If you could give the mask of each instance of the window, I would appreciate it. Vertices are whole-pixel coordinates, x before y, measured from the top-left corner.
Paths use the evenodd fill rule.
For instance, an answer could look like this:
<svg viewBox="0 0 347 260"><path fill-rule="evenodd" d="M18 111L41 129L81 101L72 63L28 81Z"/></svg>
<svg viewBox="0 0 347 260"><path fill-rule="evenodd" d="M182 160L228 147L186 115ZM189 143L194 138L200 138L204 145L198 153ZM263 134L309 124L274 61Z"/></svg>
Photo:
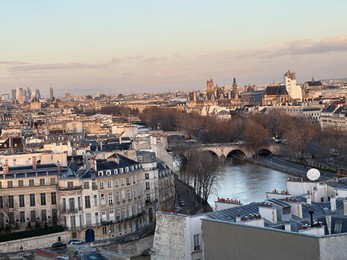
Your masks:
<svg viewBox="0 0 347 260"><path fill-rule="evenodd" d="M56 204L56 192L51 192L51 204L54 205Z"/></svg>
<svg viewBox="0 0 347 260"><path fill-rule="evenodd" d="M115 187L118 187L119 185L119 180L117 178L115 181Z"/></svg>
<svg viewBox="0 0 347 260"><path fill-rule="evenodd" d="M71 228L76 228L76 219L74 215L72 215L71 214L70 219Z"/></svg>
<svg viewBox="0 0 347 260"><path fill-rule="evenodd" d="M340 222L335 222L334 231L334 233L341 233L342 227L342 223Z"/></svg>
<svg viewBox="0 0 347 260"><path fill-rule="evenodd" d="M51 185L55 185L56 183L56 179L54 178L50 178L50 183Z"/></svg>
<svg viewBox="0 0 347 260"><path fill-rule="evenodd" d="M123 177L121 180L121 186L125 186L125 179Z"/></svg>
<svg viewBox="0 0 347 260"><path fill-rule="evenodd" d="M12 181L8 181L7 183L7 187L10 188L14 187L13 186L13 182Z"/></svg>
<svg viewBox="0 0 347 260"><path fill-rule="evenodd" d="M25 217L25 211L20 211L19 214L20 212L19 216L19 220L21 224L26 222Z"/></svg>
<svg viewBox="0 0 347 260"><path fill-rule="evenodd" d="M109 193L108 196L108 201L109 205L113 205L113 193Z"/></svg>
<svg viewBox="0 0 347 260"><path fill-rule="evenodd" d="M67 186L69 189L73 188L73 182L67 182Z"/></svg>
<svg viewBox="0 0 347 260"><path fill-rule="evenodd" d="M149 179L149 173L145 173L145 179Z"/></svg>
<svg viewBox="0 0 347 260"><path fill-rule="evenodd" d="M150 202L150 198L151 198L150 194L146 194L146 201Z"/></svg>
<svg viewBox="0 0 347 260"><path fill-rule="evenodd" d="M149 190L150 188L150 183L148 182L145 183L146 190Z"/></svg>
<svg viewBox="0 0 347 260"><path fill-rule="evenodd" d="M90 201L90 196L85 196L85 208L91 208Z"/></svg>
<svg viewBox="0 0 347 260"><path fill-rule="evenodd" d="M86 213L86 224L88 225L92 225L91 213Z"/></svg>
<svg viewBox="0 0 347 260"><path fill-rule="evenodd" d="M131 192L128 188L127 193L127 197L130 202L131 199Z"/></svg>
<svg viewBox="0 0 347 260"><path fill-rule="evenodd" d="M41 210L41 220L45 222L46 220L47 222L47 213L46 209L42 209L44 210Z"/></svg>
<svg viewBox="0 0 347 260"><path fill-rule="evenodd" d="M106 202L105 204L105 195L103 194L101 194L101 206L105 206Z"/></svg>
<svg viewBox="0 0 347 260"><path fill-rule="evenodd" d="M23 187L24 185L24 181L22 180L18 180L18 187Z"/></svg>
<svg viewBox="0 0 347 260"><path fill-rule="evenodd" d="M30 187L34 186L34 179L29 179L29 186L32 186Z"/></svg>
<svg viewBox="0 0 347 260"><path fill-rule="evenodd" d="M11 224L11 225L15 223L14 216L14 212L9 212L8 215L9 220L9 224Z"/></svg>
<svg viewBox="0 0 347 260"><path fill-rule="evenodd" d="M107 234L107 227L103 227L103 228L102 231L103 229L103 234Z"/></svg>
<svg viewBox="0 0 347 260"><path fill-rule="evenodd" d="M31 210L30 213L30 220L31 222L35 222L36 220L36 211L35 210Z"/></svg>
<svg viewBox="0 0 347 260"><path fill-rule="evenodd" d="M95 212L95 221L97 225L99 223L98 212Z"/></svg>
<svg viewBox="0 0 347 260"><path fill-rule="evenodd" d="M63 203L63 210L62 208L63 212L66 212L67 207L66 204L66 198L64 198L62 199Z"/></svg>
<svg viewBox="0 0 347 260"><path fill-rule="evenodd" d="M116 200L118 204L120 201L120 194L117 190L116 195Z"/></svg>
<svg viewBox="0 0 347 260"><path fill-rule="evenodd" d="M35 206L35 194L30 194L30 206Z"/></svg>
<svg viewBox="0 0 347 260"><path fill-rule="evenodd" d="M196 234L193 236L194 244L194 251L200 250L201 249L200 242L200 234Z"/></svg>
<svg viewBox="0 0 347 260"><path fill-rule="evenodd" d="M45 179L40 179L40 186L44 186L45 184Z"/></svg>
<svg viewBox="0 0 347 260"><path fill-rule="evenodd" d="M69 198L69 207L70 211L75 211L75 209L74 198Z"/></svg>
<svg viewBox="0 0 347 260"><path fill-rule="evenodd" d="M109 219L110 221L114 221L115 220L114 211L115 210L110 210L109 213Z"/></svg>
<svg viewBox="0 0 347 260"><path fill-rule="evenodd" d="M122 219L125 219L126 217L126 209L124 206L122 209Z"/></svg>
<svg viewBox="0 0 347 260"><path fill-rule="evenodd" d="M78 197L78 210L81 210L81 197Z"/></svg>
<svg viewBox="0 0 347 260"><path fill-rule="evenodd" d="M102 221L105 222L107 221L106 214L106 212L104 211L101 212L102 217Z"/></svg>
<svg viewBox="0 0 347 260"><path fill-rule="evenodd" d="M107 187L110 188L112 188L112 181L108 181L107 183Z"/></svg>
<svg viewBox="0 0 347 260"><path fill-rule="evenodd" d="M46 205L46 197L45 193L41 193L40 195L41 203L42 206Z"/></svg>
<svg viewBox="0 0 347 260"><path fill-rule="evenodd" d="M130 185L130 179L128 178L126 178L126 185Z"/></svg>
<svg viewBox="0 0 347 260"><path fill-rule="evenodd" d="M97 195L94 195L94 206L96 207L98 204Z"/></svg>
<svg viewBox="0 0 347 260"><path fill-rule="evenodd" d="M8 207L10 208L14 208L14 199L13 195L9 195L8 198Z"/></svg>
<svg viewBox="0 0 347 260"><path fill-rule="evenodd" d="M104 182L102 181L99 183L100 189L104 189Z"/></svg>
<svg viewBox="0 0 347 260"><path fill-rule="evenodd" d="M3 207L3 196L0 196L0 209L4 208ZM1 219L0 218L0 220L1 220Z"/></svg>
<svg viewBox="0 0 347 260"><path fill-rule="evenodd" d="M24 195L19 195L19 207L25 207Z"/></svg>
<svg viewBox="0 0 347 260"><path fill-rule="evenodd" d="M0 188L2 188L2 182L0 180Z"/></svg>
<svg viewBox="0 0 347 260"><path fill-rule="evenodd" d="M84 182L83 185L84 185L84 189L89 189L89 182Z"/></svg>
<svg viewBox="0 0 347 260"><path fill-rule="evenodd" d="M53 224L56 224L58 219L57 220L58 216L57 213L57 209L52 209L52 218Z"/></svg>

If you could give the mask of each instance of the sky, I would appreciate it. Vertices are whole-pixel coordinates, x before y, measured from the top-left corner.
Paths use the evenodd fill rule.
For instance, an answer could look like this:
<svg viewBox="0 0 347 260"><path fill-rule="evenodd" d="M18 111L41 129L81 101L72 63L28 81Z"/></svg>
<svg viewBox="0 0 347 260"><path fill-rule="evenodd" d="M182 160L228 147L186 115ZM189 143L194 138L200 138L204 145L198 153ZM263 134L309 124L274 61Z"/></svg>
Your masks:
<svg viewBox="0 0 347 260"><path fill-rule="evenodd" d="M65 90L69 90L71 94L94 94L98 92L108 94L150 92L163 92L181 90L196 90L205 88L206 80L212 78L219 86L231 85L234 76L239 86L251 83L257 85L262 85L282 81L284 73L288 70L295 71L299 84L311 79L342 78L347 77L347 20L345 16L347 1L333 0L329 1L313 0L244 0L121 0L0 0L0 93L9 93L12 88L20 87L39 88L42 94L48 96L50 86L54 89L55 96L63 96Z"/></svg>

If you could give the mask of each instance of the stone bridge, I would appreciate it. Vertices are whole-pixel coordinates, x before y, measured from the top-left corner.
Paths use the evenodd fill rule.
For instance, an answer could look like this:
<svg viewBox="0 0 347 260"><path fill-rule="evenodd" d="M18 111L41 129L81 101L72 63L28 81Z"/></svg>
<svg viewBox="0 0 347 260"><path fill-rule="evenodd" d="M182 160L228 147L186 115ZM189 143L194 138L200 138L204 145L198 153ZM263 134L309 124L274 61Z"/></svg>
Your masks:
<svg viewBox="0 0 347 260"><path fill-rule="evenodd" d="M279 153L279 145L275 144L270 144L261 148L256 151L254 149L251 145L243 144L235 144L229 143L231 144L201 144L196 146L200 147L201 152L202 151L206 151L210 152L215 155L221 160L224 160L229 157L235 157L250 158L254 157L257 153L261 155L278 155Z"/></svg>

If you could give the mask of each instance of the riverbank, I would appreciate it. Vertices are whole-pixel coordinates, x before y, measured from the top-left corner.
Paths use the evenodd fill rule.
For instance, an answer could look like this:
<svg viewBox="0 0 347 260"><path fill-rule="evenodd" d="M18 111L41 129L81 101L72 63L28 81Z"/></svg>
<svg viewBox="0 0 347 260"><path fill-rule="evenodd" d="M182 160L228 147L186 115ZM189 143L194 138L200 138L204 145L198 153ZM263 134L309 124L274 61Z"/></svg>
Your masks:
<svg viewBox="0 0 347 260"><path fill-rule="evenodd" d="M275 157L270 157L266 159L262 158L258 159L245 159L245 161L258 165L289 174L298 177L306 177L307 171L313 167L310 167L297 164ZM334 174L329 172L324 171L320 171L321 173L321 177L330 179L334 177Z"/></svg>

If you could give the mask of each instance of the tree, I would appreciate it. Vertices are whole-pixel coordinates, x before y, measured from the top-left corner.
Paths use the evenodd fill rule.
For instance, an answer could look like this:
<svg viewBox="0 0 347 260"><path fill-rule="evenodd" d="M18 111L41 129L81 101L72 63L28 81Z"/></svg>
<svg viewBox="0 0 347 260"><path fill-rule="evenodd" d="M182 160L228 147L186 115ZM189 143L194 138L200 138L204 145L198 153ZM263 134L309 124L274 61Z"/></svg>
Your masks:
<svg viewBox="0 0 347 260"><path fill-rule="evenodd" d="M307 165L307 158L312 158L312 152L309 151L312 150L312 144L319 133L319 129L317 126L310 123L304 119L300 118L296 118L291 121L287 122L287 129L284 133L285 138L287 139L288 143L287 147L290 154L297 162L303 165Z"/></svg>
<svg viewBox="0 0 347 260"><path fill-rule="evenodd" d="M269 143L269 131L261 125L252 121L251 121L246 124L246 125L243 136L244 141L252 148L257 159L258 159L258 151Z"/></svg>
<svg viewBox="0 0 347 260"><path fill-rule="evenodd" d="M202 198L202 206L205 212L207 206L207 202L210 195L213 190L218 184L221 174L220 163L218 157L214 156L209 152L203 152L197 149L191 148L186 151L186 156L185 165L183 165L184 179L191 186L192 186L196 194Z"/></svg>

